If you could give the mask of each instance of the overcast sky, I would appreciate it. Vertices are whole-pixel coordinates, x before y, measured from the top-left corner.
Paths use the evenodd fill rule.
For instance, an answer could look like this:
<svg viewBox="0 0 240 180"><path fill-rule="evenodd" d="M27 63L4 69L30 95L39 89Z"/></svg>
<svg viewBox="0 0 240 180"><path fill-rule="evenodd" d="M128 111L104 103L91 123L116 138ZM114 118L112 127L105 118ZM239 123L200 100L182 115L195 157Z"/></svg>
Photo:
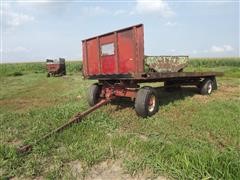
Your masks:
<svg viewBox="0 0 240 180"><path fill-rule="evenodd" d="M46 58L51 58L64 57L68 59L75 60L81 59L81 40L96 35L140 23L144 23L145 51L145 55L189 55L192 57L214 57L239 56L239 1L199 1L153 0L149 1L145 0L119 0L115 1L111 0L79 1L59 1L43 0L41 1L1 0L1 59L2 62L16 62L45 61Z"/></svg>

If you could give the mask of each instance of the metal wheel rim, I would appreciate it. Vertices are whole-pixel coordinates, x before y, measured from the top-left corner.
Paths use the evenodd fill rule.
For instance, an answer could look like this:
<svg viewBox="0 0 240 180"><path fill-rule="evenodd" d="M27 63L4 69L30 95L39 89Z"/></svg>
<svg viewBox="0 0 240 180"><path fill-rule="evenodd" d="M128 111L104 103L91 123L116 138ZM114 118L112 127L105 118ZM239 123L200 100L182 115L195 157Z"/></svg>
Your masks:
<svg viewBox="0 0 240 180"><path fill-rule="evenodd" d="M148 110L149 112L153 112L155 108L156 104L156 97L153 95L151 95L149 99L148 106Z"/></svg>
<svg viewBox="0 0 240 180"><path fill-rule="evenodd" d="M208 94L210 94L212 91L212 83L209 83L207 89Z"/></svg>

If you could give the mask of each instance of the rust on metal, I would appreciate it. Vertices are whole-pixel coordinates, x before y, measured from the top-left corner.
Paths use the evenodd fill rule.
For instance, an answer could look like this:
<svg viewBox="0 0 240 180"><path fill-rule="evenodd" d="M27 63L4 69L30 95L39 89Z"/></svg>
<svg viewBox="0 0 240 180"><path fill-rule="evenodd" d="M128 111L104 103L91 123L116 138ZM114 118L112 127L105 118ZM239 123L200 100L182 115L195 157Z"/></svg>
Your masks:
<svg viewBox="0 0 240 180"><path fill-rule="evenodd" d="M90 113L104 105L105 105L111 101L110 97L109 99L103 99L98 103L92 107L85 111L81 113L78 113L74 116L66 123L50 132L41 137L37 140L36 140L34 144L32 144L21 146L18 149L17 147L17 152L21 153L26 153L31 151L33 147L33 145L35 145L42 141L47 139L53 135L62 131L67 128L71 126L72 124L81 122L83 118L89 114Z"/></svg>
<svg viewBox="0 0 240 180"><path fill-rule="evenodd" d="M83 65L84 77L87 78L94 75L105 74L109 75L114 74L123 74L144 72L143 59L144 59L143 34L143 24L137 25L115 31L105 34L90 38L82 41L83 51ZM98 64L101 64L99 72ZM98 55L100 51L100 57Z"/></svg>
<svg viewBox="0 0 240 180"><path fill-rule="evenodd" d="M181 71L187 66L188 60L188 56L145 56L145 60L144 58L145 64L145 72L177 72Z"/></svg>
<svg viewBox="0 0 240 180"><path fill-rule="evenodd" d="M114 84L114 86L111 86L103 85L101 95L103 97L127 97L131 98L131 99L136 97L137 89L138 89L137 87L131 88L130 88L126 85Z"/></svg>

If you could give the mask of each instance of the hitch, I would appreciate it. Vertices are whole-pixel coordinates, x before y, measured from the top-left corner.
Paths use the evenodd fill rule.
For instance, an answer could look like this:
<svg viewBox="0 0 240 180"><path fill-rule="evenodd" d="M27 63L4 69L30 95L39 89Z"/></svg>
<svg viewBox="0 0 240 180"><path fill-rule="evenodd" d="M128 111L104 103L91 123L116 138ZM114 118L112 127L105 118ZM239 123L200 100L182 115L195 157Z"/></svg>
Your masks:
<svg viewBox="0 0 240 180"><path fill-rule="evenodd" d="M42 141L47 139L53 135L60 132L69 127L74 123L78 123L83 121L81 120L86 116L92 112L96 110L102 106L108 104L112 99L113 98L109 98L107 99L103 99L99 102L87 110L81 113L78 113L74 116L66 123L59 127L55 129L41 137L32 144L24 145L17 148L17 152L21 154L30 152L32 149L34 145L36 145Z"/></svg>

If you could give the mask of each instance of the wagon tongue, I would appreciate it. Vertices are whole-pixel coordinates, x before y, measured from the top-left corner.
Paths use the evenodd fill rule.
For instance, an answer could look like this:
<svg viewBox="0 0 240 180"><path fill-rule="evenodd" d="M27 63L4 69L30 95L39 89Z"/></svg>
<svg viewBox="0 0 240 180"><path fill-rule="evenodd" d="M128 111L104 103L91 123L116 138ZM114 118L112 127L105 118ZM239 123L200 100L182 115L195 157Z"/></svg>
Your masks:
<svg viewBox="0 0 240 180"><path fill-rule="evenodd" d="M24 154L30 152L32 149L32 145L24 145L22 146L21 146L17 148L17 152L20 154Z"/></svg>
<svg viewBox="0 0 240 180"><path fill-rule="evenodd" d="M66 123L41 137L32 144L24 145L17 148L17 152L20 154L30 153L33 147L33 146L39 143L43 140L45 140L52 136L53 135L60 132L69 127L74 123L82 122L81 121L82 119L89 114L104 105L105 105L110 102L112 98L107 98L109 99L104 99L102 100L98 103L87 110L81 113L78 113L74 116Z"/></svg>

